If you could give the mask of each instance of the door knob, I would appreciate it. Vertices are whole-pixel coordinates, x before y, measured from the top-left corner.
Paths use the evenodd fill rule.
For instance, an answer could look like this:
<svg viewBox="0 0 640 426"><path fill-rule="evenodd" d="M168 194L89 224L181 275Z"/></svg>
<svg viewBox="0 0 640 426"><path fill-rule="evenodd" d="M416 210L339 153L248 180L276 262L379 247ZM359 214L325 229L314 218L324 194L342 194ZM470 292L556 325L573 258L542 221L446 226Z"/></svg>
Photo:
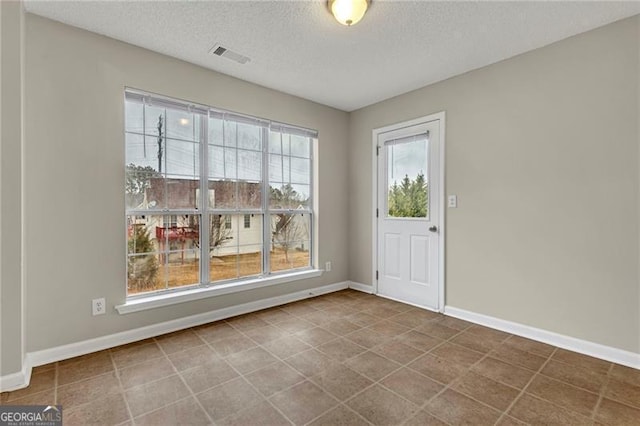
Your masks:
<svg viewBox="0 0 640 426"><path fill-rule="evenodd" d="M429 226L429 231L433 232L437 232L438 229L437 226L431 226L430 228Z"/></svg>

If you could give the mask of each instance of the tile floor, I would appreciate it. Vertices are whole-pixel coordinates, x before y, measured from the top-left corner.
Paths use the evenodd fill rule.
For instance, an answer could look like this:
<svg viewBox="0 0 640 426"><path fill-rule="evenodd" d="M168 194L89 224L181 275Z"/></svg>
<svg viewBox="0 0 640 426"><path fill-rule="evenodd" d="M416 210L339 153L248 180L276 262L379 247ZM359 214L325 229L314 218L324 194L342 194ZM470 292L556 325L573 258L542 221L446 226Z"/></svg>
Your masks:
<svg viewBox="0 0 640 426"><path fill-rule="evenodd" d="M352 290L347 290L210 324L36 368L29 388L2 394L2 404L63 404L64 425L201 425L281 425L298 424L327 425L436 425L453 424L492 425L547 424L570 425L640 425L640 371L617 365Z"/></svg>

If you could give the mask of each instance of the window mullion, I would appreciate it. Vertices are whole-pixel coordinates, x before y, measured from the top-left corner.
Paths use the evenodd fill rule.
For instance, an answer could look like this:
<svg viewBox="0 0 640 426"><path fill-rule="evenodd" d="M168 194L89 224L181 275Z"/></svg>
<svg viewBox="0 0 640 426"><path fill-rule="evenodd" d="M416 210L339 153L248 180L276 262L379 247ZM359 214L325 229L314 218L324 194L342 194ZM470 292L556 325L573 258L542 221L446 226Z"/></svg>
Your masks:
<svg viewBox="0 0 640 426"><path fill-rule="evenodd" d="M209 283L210 271L209 253L210 241L209 242L210 234L209 202L208 163L208 122L209 120L208 115L203 115L201 122L200 159L200 198L199 203L200 209L200 284L205 285Z"/></svg>
<svg viewBox="0 0 640 426"><path fill-rule="evenodd" d="M269 145L270 131L269 127L264 127L262 131L263 139L263 144L262 190L263 245L263 275L269 275L271 272L270 268L271 234L271 221L269 213L270 196L269 175Z"/></svg>

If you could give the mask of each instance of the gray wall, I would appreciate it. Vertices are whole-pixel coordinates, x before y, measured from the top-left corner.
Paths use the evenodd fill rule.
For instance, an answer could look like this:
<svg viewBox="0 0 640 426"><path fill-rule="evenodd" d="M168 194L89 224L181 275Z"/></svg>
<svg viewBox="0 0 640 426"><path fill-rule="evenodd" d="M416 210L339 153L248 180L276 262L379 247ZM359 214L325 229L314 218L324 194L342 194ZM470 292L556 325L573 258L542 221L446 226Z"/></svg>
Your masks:
<svg viewBox="0 0 640 426"><path fill-rule="evenodd" d="M23 353L23 296L21 258L22 241L21 236L21 157L22 133L23 47L23 35L24 13L21 2L1 1L0 6L0 191L0 357L0 376L20 371L22 367Z"/></svg>
<svg viewBox="0 0 640 426"><path fill-rule="evenodd" d="M638 276L639 116L639 17L634 17L353 112L350 121L349 181L350 205L350 279L371 285L371 216L373 172L371 168L372 129L441 111L446 111L446 194L458 194L459 208L446 210L446 304L452 306L635 352L640 352L639 285Z"/></svg>
<svg viewBox="0 0 640 426"><path fill-rule="evenodd" d="M26 297L28 308L26 323L27 351L35 351L259 299L348 280L347 203L347 154L348 114L337 110L245 82L171 58L75 28L27 14L26 23L26 59L25 222ZM318 278L125 315L116 314L112 306L125 302L125 279L123 91L126 86L319 130L317 213L319 232L318 258L320 266L330 259L334 270ZM103 296L107 298L107 315L91 317L90 299Z"/></svg>

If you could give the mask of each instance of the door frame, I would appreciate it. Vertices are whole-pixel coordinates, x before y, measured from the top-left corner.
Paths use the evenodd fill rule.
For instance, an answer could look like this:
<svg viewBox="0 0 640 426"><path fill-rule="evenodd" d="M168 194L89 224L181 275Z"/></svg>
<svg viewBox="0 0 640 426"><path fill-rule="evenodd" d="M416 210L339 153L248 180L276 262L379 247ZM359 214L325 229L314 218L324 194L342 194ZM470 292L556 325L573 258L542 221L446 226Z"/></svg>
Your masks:
<svg viewBox="0 0 640 426"><path fill-rule="evenodd" d="M440 222L438 226L439 233L438 292L438 312L444 312L445 300L445 223L446 219L445 214L446 203L445 184L445 112L443 111L403 122L372 129L372 165L373 169L372 208L372 271L373 293L378 295L378 280L375 275L378 270L378 220L377 209L379 208L378 191L379 179L378 156L377 149L379 136L384 133L431 122L440 121L439 137L439 186L440 195L439 204Z"/></svg>

